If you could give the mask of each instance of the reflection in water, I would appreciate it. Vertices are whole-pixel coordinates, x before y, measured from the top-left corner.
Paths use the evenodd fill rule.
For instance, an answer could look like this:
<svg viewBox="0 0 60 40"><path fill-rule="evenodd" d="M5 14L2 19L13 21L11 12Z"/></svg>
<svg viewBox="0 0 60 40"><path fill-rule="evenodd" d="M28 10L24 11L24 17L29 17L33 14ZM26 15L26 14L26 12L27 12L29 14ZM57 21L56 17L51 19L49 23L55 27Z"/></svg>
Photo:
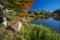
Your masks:
<svg viewBox="0 0 60 40"><path fill-rule="evenodd" d="M54 20L59 21L60 21L60 17L53 17Z"/></svg>
<svg viewBox="0 0 60 40"><path fill-rule="evenodd" d="M50 17L48 16L38 16L33 19L35 20L39 20L48 19Z"/></svg>
<svg viewBox="0 0 60 40"><path fill-rule="evenodd" d="M52 30L57 31L55 32L60 33L60 21L57 21L51 17L50 18L41 20L34 20L30 22L33 24L39 24L40 26L40 24L44 26L46 26L50 28L52 28Z"/></svg>

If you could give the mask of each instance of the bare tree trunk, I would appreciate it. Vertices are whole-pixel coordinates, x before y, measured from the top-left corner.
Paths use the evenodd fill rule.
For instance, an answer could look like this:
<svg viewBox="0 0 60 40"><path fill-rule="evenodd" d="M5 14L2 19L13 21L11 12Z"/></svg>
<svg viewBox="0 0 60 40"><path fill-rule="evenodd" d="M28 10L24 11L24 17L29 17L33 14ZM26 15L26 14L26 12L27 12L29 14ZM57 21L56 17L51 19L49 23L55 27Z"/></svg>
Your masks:
<svg viewBox="0 0 60 40"><path fill-rule="evenodd" d="M7 25L7 18L6 20L7 14L5 9L1 9L0 7L0 23L4 23L2 24Z"/></svg>

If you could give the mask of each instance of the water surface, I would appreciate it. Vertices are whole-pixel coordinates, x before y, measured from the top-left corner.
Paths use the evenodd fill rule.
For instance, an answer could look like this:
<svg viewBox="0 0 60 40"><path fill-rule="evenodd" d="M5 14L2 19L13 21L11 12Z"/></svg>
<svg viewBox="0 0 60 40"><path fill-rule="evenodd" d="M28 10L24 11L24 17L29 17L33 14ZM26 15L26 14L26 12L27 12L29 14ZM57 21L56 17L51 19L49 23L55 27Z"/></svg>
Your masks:
<svg viewBox="0 0 60 40"><path fill-rule="evenodd" d="M60 33L60 21L58 21L51 17L47 18L49 19L38 20L34 20L30 22L33 24L37 24L45 26L50 28L58 33Z"/></svg>

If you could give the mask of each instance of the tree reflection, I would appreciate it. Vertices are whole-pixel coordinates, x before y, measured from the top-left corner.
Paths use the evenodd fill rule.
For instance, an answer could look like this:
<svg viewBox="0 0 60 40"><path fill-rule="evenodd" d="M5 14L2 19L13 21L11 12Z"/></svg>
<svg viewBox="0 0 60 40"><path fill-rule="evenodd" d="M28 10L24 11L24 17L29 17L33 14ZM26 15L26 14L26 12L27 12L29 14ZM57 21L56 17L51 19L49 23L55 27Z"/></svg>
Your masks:
<svg viewBox="0 0 60 40"><path fill-rule="evenodd" d="M58 16L52 18L55 19L53 20L60 21L60 17L56 17Z"/></svg>

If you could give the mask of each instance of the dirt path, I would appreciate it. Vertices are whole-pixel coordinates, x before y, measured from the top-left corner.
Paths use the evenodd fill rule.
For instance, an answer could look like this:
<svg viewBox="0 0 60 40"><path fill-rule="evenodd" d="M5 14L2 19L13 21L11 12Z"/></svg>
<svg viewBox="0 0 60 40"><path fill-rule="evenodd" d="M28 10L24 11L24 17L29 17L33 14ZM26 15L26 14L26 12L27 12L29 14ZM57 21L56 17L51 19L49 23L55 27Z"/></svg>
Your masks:
<svg viewBox="0 0 60 40"><path fill-rule="evenodd" d="M11 34L16 34L18 32L15 32L15 31L11 29L7 29L7 27L2 27L4 28L0 28L0 34L1 36L4 32L8 32L6 31L13 33Z"/></svg>
<svg viewBox="0 0 60 40"><path fill-rule="evenodd" d="M6 27L2 27L4 28L0 28L0 34L4 33L6 31Z"/></svg>
<svg viewBox="0 0 60 40"><path fill-rule="evenodd" d="M5 29L7 28L7 26L3 26L5 27L0 28L0 35L9 30ZM8 23L11 24L9 26L13 24L13 22Z"/></svg>
<svg viewBox="0 0 60 40"><path fill-rule="evenodd" d="M7 31L14 33L16 33L14 31L10 29L6 29L7 27L12 26L18 21L14 21L16 22L12 22L8 23L11 24L9 26L5 26L1 28L0 29L0 35Z"/></svg>

